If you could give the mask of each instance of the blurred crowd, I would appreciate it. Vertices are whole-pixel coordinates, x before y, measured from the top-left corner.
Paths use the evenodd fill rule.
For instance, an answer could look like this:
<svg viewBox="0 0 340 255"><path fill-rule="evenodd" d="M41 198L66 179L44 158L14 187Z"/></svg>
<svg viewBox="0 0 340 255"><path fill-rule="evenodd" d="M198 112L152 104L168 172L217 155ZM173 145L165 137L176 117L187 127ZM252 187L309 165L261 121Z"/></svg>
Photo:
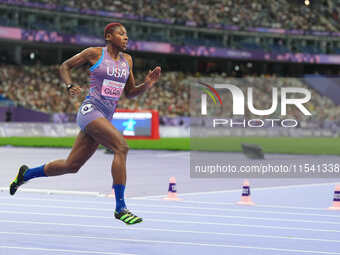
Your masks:
<svg viewBox="0 0 340 255"><path fill-rule="evenodd" d="M67 92L59 76L58 66L44 66L40 65L30 66L20 66L2 65L0 68L0 93L19 104L30 109L51 113L59 112L68 113L76 113L82 101L88 93L88 70L84 67L72 71L72 79L74 83L82 87L82 94L78 97L72 97L68 96ZM188 115L189 86L185 86L185 82L177 82L185 79L181 73L163 73L158 84L146 93L133 99L128 99L123 96L119 103L118 108L131 109L154 109L159 111L160 115L169 116ZM146 73L137 73L135 75L136 82L143 82Z"/></svg>
<svg viewBox="0 0 340 255"><path fill-rule="evenodd" d="M23 2L36 2L72 8L100 10L116 12L136 16L142 19L148 17L156 18L168 21L175 24L182 25L196 24L198 26L204 27L208 24L214 24L237 25L243 27L262 27L326 31L336 31L340 30L340 7L339 0L326 0L310 1L312 6L305 6L302 0L278 0L274 1L268 0L165 0L142 0L138 1L132 0L84 0L80 1L74 0L20 0Z"/></svg>
<svg viewBox="0 0 340 255"><path fill-rule="evenodd" d="M199 80L209 84L222 83L228 83L236 85L247 95L247 88L252 86L253 90L254 107L258 109L269 109L272 104L272 88L276 87L280 96L280 87L297 87L308 88L312 93L311 100L305 105L313 115L305 116L296 107L288 106L286 119L290 118L302 121L322 121L327 120L340 123L340 106L336 106L329 98L322 96L304 83L303 79L293 78L284 78L273 76L247 76L243 78L227 77L225 73L208 75L194 74L186 74L179 72L164 72L156 85L145 93L132 99L128 99L123 96L119 102L118 108L139 110L144 109L154 109L159 111L160 116L172 117L181 116L201 116L201 96L204 87L195 85ZM50 113L62 112L72 114L76 113L87 93L88 83L88 73L86 68L80 68L72 71L72 77L74 84L78 84L83 88L82 93L78 98L69 96L59 77L58 66L21 66L1 65L0 70L0 94L27 108ZM231 112L233 100L230 93L222 93L223 109L216 105L212 107L212 100L208 98L208 110L218 114L222 112L223 117L231 117ZM135 72L135 78L138 83L143 81L145 73ZM245 118L256 118L260 117L250 113L245 106ZM280 118L280 101L276 112L269 118ZM261 116L265 118L270 116Z"/></svg>

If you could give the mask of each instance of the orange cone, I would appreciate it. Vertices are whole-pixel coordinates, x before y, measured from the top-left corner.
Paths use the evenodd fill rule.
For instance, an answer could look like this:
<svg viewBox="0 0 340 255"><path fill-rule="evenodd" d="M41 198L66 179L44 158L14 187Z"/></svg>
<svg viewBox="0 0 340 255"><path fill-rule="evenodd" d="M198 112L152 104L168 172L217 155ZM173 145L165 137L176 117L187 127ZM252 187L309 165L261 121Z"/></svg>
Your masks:
<svg viewBox="0 0 340 255"><path fill-rule="evenodd" d="M333 202L333 205L327 209L334 210L340 210L340 184L335 187Z"/></svg>
<svg viewBox="0 0 340 255"><path fill-rule="evenodd" d="M181 200L181 199L177 197L176 182L176 181L175 177L171 177L170 176L169 181L168 196L165 198L163 199L168 200L174 200L176 201Z"/></svg>
<svg viewBox="0 0 340 255"><path fill-rule="evenodd" d="M246 179L243 184L242 190L242 194L241 199L237 204L242 205L255 205L255 203L251 201L250 186L248 181Z"/></svg>
<svg viewBox="0 0 340 255"><path fill-rule="evenodd" d="M107 197L114 198L115 198L115 193L113 188L112 191L110 194L107 194Z"/></svg>

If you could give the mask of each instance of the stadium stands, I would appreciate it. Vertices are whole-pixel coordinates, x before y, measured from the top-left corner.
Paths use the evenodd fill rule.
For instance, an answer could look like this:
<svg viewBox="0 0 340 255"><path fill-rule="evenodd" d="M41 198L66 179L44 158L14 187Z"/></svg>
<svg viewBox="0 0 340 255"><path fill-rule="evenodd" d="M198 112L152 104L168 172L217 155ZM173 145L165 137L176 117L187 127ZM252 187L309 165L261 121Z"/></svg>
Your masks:
<svg viewBox="0 0 340 255"><path fill-rule="evenodd" d="M207 28L238 28L234 30L246 30L250 27L265 28L277 30L312 31L340 32L339 16L340 10L340 0L330 1L326 0L314 1L312 7L304 6L301 1L279 0L275 1L263 0L248 1L244 0L145 0L138 1L130 0L84 0L80 1L70 0L0 0L0 4L23 6L33 9L42 9L51 10L53 14L58 12L69 13L84 13L88 16L96 16L110 17L109 13L113 14L113 20L121 16L123 24L127 19L166 24L175 24L181 26ZM67 96L65 90L61 84L57 65L23 65L13 66L5 62L0 68L0 93L15 102L28 108L51 113L60 112L75 113L86 94L85 88L80 98L71 98ZM197 32L196 36L184 31L173 36L165 37L161 29L151 33L136 29L128 35L134 40L168 42L168 37L173 37L171 43L182 45L210 46L225 47L225 42L221 39L228 39L228 47L236 49L263 50L274 53L301 52L314 54L327 53L340 53L340 42L335 40L332 44L332 51L327 52L328 43L325 35L323 41L314 40L308 43L307 39L291 38L289 46L285 38L248 35L224 38L216 33L206 34ZM218 81L226 81L227 75L222 73L216 74L186 74L178 72L164 72L159 82L151 91L132 100L121 99L119 108L134 109L141 109L150 108L158 110L163 117L190 116L189 101L190 87L198 78L212 83ZM322 96L313 90L312 101L307 106L317 113L313 120L327 120L340 121L340 108L326 96ZM270 84L282 83L288 86L305 87L309 85L302 79L288 79L271 76L260 83L254 83L256 98L260 98L259 106L268 108L271 101ZM35 16L22 17L22 21L27 25L29 29L52 31L57 31L61 28L60 24L56 25L54 20L40 14ZM90 35L94 33L102 33L102 29L95 31L84 21L70 19L63 28L63 32ZM73 79L77 84L87 86L87 72L85 68L81 68L73 72ZM5 10L0 16L0 25L6 26L23 27L8 14ZM307 119L297 111L291 111L289 116L301 120ZM145 73L136 72L136 81L142 81ZM243 73L248 81L253 81L252 73ZM225 107L230 107L231 100L226 100ZM228 80L237 75L228 73ZM244 72L242 66L248 63L236 64ZM91 23L96 23L98 17L93 17ZM147 26L149 32L153 29ZM248 113L247 117L254 117Z"/></svg>
<svg viewBox="0 0 340 255"><path fill-rule="evenodd" d="M189 116L191 107L195 106L190 104L190 91L191 85L195 84L198 80L204 81L211 84L216 83L226 82L238 85L239 84L246 94L246 84L254 88L254 98L261 101L256 101L256 105L262 109L266 109L270 108L272 100L272 87L302 87L307 88L312 91L312 99L307 105L308 109L313 113L312 121L321 121L328 120L335 121L340 123L340 106L338 106L326 96L322 96L315 90L308 86L304 79L292 78L282 78L274 76L263 76L259 77L247 76L244 78L238 78L226 77L226 74L197 75L186 74L179 72L167 72L162 74L161 78L157 85L148 92L133 99L122 98L119 104L119 108L130 109L154 109L158 110L161 116L173 117L180 116ZM57 66L19 66L3 65L0 69L0 75L5 78L0 87L0 93L17 103L31 109L52 113L56 112L75 113L87 92L87 70L83 67L72 72L73 80L78 84L83 87L83 92L80 98L73 98L68 96L65 89L61 85L62 83L59 77ZM285 118L293 118L301 121L310 119L310 116L305 116L296 108L288 108L288 116ZM223 101L225 112L229 112L232 107L232 101L230 95L226 94ZM136 80L141 82L144 77L145 73L136 73ZM245 117L252 118L257 117L247 112ZM278 112L274 117L281 118ZM195 104L199 108L200 104Z"/></svg>
<svg viewBox="0 0 340 255"><path fill-rule="evenodd" d="M82 95L78 98L72 98L67 96L65 88L61 86L62 83L59 77L58 66L16 66L4 65L0 67L0 76L3 77L0 87L0 94L2 93L7 97L17 103L31 109L52 113L57 112L75 113L87 93L87 70L83 68L75 70L72 74L72 78L76 84L78 84L84 88ZM131 100L124 99L120 101L119 107L127 109L157 109L161 115L167 116L188 115L189 86L184 86L183 80L184 76L178 73L166 73L161 76L161 82L148 93ZM136 73L136 81L142 81L145 74Z"/></svg>
<svg viewBox="0 0 340 255"><path fill-rule="evenodd" d="M242 0L224 0L220 1L210 0L170 0L146 0L138 1L130 0L122 1L98 0L94 1L86 0L78 1L58 0L0 0L0 4L4 4L25 7L24 11L20 14L20 9L0 11L0 25L5 26L21 27L25 29L41 30L66 34L78 34L101 37L102 33L103 22L107 22L107 18L123 21L142 21L157 24L174 24L180 26L184 26L192 32L192 27L226 29L230 31L238 31L267 32L279 35L287 33L294 35L305 35L338 37L340 29L339 15L340 11L338 0L330 1L326 0L312 1L312 6L304 6L303 1L277 0L279 1L259 0L250 1ZM271 39L254 42L246 36L239 40L234 38L230 39L224 38L222 32L206 39L207 33L201 31L195 36L191 32L189 37L178 30L171 34L161 27L157 27L154 31L144 23L135 28L129 35L132 40L168 42L180 45L202 45L214 47L225 47L237 49L248 49L252 50L263 49L268 52L282 53L293 52L336 54L340 45L334 45L332 40L325 41L321 44L314 38L312 44L306 45L299 42L293 43L285 38L275 41ZM31 13L26 7L32 9L44 9L49 11L43 14ZM52 13L82 14L76 18L72 16L60 17Z"/></svg>
<svg viewBox="0 0 340 255"><path fill-rule="evenodd" d="M158 20L179 25L196 25L200 27L205 27L209 24L236 25L243 27L264 27L275 28L326 31L339 31L340 27L339 16L340 11L338 1L329 1L325 0L312 2L318 7L314 9L301 4L301 1L278 0L277 1L261 0L255 0L251 1L243 0L224 0L220 1L214 0L144 0L140 1L130 0L117 0L113 1L109 0L84 0L80 1L68 0L12 0L8 1L4 0L2 1L19 5L27 5L27 3L39 3L49 8L76 12L82 9L112 12L126 14L130 16L152 21Z"/></svg>

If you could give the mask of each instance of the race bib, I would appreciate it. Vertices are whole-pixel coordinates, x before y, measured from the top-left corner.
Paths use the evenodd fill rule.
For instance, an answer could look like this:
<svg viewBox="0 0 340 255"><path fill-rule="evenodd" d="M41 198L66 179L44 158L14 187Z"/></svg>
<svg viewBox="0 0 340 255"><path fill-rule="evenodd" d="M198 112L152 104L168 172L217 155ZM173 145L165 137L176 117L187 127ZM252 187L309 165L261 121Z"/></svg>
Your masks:
<svg viewBox="0 0 340 255"><path fill-rule="evenodd" d="M93 105L91 104L86 104L82 106L80 111L81 113L81 114L85 115L90 112L94 110Z"/></svg>
<svg viewBox="0 0 340 255"><path fill-rule="evenodd" d="M104 79L102 85L101 94L104 98L109 99L119 99L122 93L125 84L120 82Z"/></svg>

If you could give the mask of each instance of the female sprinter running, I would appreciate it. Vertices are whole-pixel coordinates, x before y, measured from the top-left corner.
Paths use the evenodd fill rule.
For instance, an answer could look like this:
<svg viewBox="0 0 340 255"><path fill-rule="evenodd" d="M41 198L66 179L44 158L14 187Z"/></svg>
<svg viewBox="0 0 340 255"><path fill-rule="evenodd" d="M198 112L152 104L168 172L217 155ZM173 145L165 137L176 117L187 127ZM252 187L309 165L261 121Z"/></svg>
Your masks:
<svg viewBox="0 0 340 255"><path fill-rule="evenodd" d="M124 193L126 182L126 161L128 150L128 146L123 137L119 132L111 123L112 117L117 105L117 103L123 91L128 98L136 96L151 87L159 80L161 69L158 65L153 71L149 71L142 84L136 86L132 70L133 64L131 56L123 52L127 47L128 39L127 32L124 26L118 23L109 23L104 30L104 37L106 41L106 47L91 47L65 61L60 67L60 74L67 88L68 93L72 96L80 95L81 89L79 86L73 85L70 73L72 68L82 65L86 63L90 63L90 87L88 95L81 105L77 114L77 122L81 130L78 135L71 151L66 159L57 160L35 168L30 168L25 165L21 166L15 179L10 185L10 194L14 195L19 186L33 178L47 176L55 176L70 173L76 173L93 154L96 150L99 144L103 145L114 152L114 157L111 170L116 201L116 205L114 217L128 224L134 224L142 222L142 218L136 216L127 209L124 199Z"/></svg>

